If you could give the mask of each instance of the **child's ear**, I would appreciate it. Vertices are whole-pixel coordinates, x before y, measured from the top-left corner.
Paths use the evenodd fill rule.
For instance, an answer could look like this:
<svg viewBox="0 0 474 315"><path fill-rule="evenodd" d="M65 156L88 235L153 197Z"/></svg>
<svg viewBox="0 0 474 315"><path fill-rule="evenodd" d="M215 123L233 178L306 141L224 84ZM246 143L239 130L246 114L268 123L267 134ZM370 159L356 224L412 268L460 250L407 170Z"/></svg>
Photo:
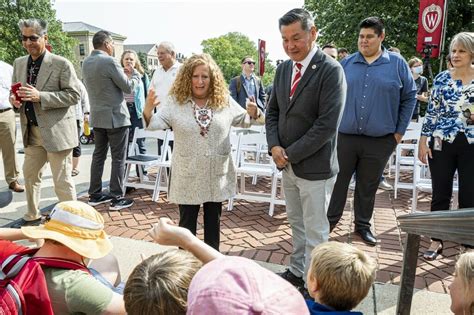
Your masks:
<svg viewBox="0 0 474 315"><path fill-rule="evenodd" d="M314 275L309 275L309 280L307 283L307 288L310 295L310 296L314 298L316 294L316 293L319 289L319 284L317 280Z"/></svg>

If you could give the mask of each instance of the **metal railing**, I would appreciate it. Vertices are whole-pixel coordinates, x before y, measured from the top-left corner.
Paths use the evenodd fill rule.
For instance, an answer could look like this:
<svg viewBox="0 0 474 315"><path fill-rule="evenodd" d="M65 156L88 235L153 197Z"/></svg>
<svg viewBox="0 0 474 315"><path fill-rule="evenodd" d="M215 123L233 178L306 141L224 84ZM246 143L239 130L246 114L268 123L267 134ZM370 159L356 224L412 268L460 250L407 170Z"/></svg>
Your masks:
<svg viewBox="0 0 474 315"><path fill-rule="evenodd" d="M474 246L474 209L465 209L461 210L457 210L439 211L427 213L415 213L397 217L402 231L407 233L407 238L404 250L404 257L400 288L397 307L397 314L410 314L417 264L420 241L420 235L468 245Z"/></svg>

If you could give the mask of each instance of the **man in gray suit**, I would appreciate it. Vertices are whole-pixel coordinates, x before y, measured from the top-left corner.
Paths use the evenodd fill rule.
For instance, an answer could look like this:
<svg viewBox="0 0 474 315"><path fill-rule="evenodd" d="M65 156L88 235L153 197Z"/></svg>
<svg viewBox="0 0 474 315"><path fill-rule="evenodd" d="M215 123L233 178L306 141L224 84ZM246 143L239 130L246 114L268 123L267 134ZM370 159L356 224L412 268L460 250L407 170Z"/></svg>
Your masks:
<svg viewBox="0 0 474 315"><path fill-rule="evenodd" d="M133 205L133 200L123 198L124 193L123 186L125 163L129 126L131 125L129 113L123 94L126 93L130 94L140 82L140 75L136 70L129 66L122 68L118 62L112 56L114 51L113 40L110 33L106 31L98 31L93 38L94 51L83 62L83 78L89 95L91 120L90 125L94 128L95 144L91 167L91 177L89 191L89 204L93 206L110 201L110 210L120 210ZM111 149L112 165L109 194L102 194L102 178L104 163L106 159L109 145Z"/></svg>
<svg viewBox="0 0 474 315"><path fill-rule="evenodd" d="M340 120L346 94L346 84L343 71L338 62L321 51L315 43L318 33L311 14L303 9L293 9L280 18L279 25L285 52L291 58L278 66L275 77L273 88L266 115L266 126L268 146L274 161L279 169L283 171L283 188L285 193L287 217L292 229L293 250L290 260L290 266L281 276L305 293L304 283L311 260L311 252L315 246L328 240L329 224L326 215L328 206L338 170L336 151L337 130Z"/></svg>
<svg viewBox="0 0 474 315"><path fill-rule="evenodd" d="M72 166L72 150L78 143L75 115L75 105L80 97L76 74L72 65L68 60L47 51L46 46L48 38L46 21L36 19L20 20L19 25L23 47L28 51L29 55L18 58L14 61L12 83L20 82L22 86L17 95L22 101L16 100L16 96L12 94L9 101L19 111L23 138L25 157L23 168L27 201L27 211L22 220L16 223L15 227L39 223L41 216L39 210L42 171L49 161L53 178L55 191L59 201L76 200L75 186L71 176Z"/></svg>

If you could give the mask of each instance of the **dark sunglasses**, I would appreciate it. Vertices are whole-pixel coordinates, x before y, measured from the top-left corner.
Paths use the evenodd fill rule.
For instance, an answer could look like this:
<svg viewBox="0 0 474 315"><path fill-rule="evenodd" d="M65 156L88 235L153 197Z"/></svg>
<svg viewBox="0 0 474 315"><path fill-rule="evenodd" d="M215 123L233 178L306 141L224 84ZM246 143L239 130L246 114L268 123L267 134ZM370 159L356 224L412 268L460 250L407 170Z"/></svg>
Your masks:
<svg viewBox="0 0 474 315"><path fill-rule="evenodd" d="M242 64L255 65L255 62L251 61L247 61Z"/></svg>
<svg viewBox="0 0 474 315"><path fill-rule="evenodd" d="M36 42L42 37L40 36L35 36L37 35L30 36L26 36L22 35L21 37L20 35L20 40L25 42L29 39L32 42Z"/></svg>

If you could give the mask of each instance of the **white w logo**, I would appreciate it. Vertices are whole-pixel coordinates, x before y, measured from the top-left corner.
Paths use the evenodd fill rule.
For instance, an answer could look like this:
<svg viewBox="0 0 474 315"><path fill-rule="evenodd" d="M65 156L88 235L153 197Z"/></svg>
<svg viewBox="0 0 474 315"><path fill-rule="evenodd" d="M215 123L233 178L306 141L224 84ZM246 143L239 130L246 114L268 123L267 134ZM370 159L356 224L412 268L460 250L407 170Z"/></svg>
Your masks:
<svg viewBox="0 0 474 315"><path fill-rule="evenodd" d="M436 14L430 14L426 16L427 23L426 23L429 27L430 28L435 28L436 23L437 21L438 15Z"/></svg>
<svg viewBox="0 0 474 315"><path fill-rule="evenodd" d="M440 6L433 4L424 9L422 15L422 23L425 30L430 33L434 32L439 25L442 19L442 10Z"/></svg>

